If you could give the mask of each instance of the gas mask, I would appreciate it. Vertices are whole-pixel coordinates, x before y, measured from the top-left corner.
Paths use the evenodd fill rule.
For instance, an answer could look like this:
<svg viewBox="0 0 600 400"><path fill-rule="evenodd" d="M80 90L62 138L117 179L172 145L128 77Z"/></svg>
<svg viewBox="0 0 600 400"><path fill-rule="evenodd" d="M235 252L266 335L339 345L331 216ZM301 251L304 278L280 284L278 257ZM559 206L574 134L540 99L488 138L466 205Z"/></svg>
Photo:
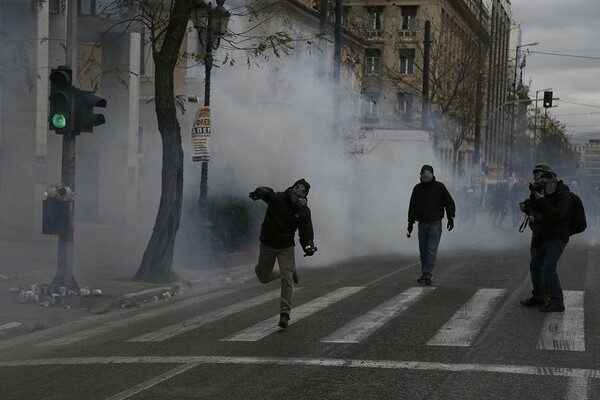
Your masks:
<svg viewBox="0 0 600 400"><path fill-rule="evenodd" d="M305 199L307 195L307 191L304 185L300 184L297 184L292 187L291 194L291 198L293 203L295 203L300 199Z"/></svg>
<svg viewBox="0 0 600 400"><path fill-rule="evenodd" d="M433 179L433 174L432 172L428 170L424 170L420 175L420 181L423 183L428 183L432 181Z"/></svg>

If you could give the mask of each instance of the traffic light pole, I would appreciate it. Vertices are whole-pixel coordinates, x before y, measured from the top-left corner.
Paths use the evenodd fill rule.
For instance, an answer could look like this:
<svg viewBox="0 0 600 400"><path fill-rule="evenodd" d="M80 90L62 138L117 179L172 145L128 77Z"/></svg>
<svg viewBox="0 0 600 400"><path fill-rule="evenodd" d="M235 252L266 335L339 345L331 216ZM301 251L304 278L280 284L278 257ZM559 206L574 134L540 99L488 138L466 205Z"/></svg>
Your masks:
<svg viewBox="0 0 600 400"><path fill-rule="evenodd" d="M51 284L57 287L65 287L69 290L80 290L73 274L74 234L74 212L75 204L74 199L70 199L70 204L69 233L65 235L59 235L58 245L57 266L57 272ZM72 129L69 130L63 134L61 176L61 182L73 191L75 190L75 166L76 144L76 132ZM67 30L67 65L74 72L72 75L72 84L76 85L77 57L77 1L68 1ZM71 109L71 116L74 116L75 109Z"/></svg>
<svg viewBox="0 0 600 400"><path fill-rule="evenodd" d="M74 199L70 199L70 205L69 232L65 235L59 235L57 263L57 273L51 284L57 287L65 287L69 290L80 290L73 274L74 233ZM76 136L74 131L70 130L63 135L62 152L62 159L61 182L74 191L75 184L76 140Z"/></svg>

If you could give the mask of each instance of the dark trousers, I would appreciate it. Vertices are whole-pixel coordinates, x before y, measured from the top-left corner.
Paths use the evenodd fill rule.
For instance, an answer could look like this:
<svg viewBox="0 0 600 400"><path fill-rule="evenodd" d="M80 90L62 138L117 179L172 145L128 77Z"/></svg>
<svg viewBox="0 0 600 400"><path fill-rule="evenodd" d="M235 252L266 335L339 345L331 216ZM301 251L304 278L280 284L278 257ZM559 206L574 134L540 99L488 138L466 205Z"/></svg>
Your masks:
<svg viewBox="0 0 600 400"><path fill-rule="evenodd" d="M557 264L566 246L566 243L556 240L544 242L537 248L531 248L530 272L533 286L532 294L533 298L540 301L544 301L544 295L545 285L550 289L550 299L551 303L564 305L563 293L557 271Z"/></svg>

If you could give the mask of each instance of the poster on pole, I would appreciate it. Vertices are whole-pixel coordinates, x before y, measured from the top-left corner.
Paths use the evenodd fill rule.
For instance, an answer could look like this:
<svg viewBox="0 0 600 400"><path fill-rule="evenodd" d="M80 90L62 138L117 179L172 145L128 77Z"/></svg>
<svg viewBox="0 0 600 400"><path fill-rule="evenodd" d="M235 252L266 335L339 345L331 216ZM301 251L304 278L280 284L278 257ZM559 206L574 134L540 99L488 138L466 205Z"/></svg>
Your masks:
<svg viewBox="0 0 600 400"><path fill-rule="evenodd" d="M191 133L192 146L193 150L193 155L192 162L208 162L210 157L210 148L211 128L210 111L210 107L200 107L196 113Z"/></svg>

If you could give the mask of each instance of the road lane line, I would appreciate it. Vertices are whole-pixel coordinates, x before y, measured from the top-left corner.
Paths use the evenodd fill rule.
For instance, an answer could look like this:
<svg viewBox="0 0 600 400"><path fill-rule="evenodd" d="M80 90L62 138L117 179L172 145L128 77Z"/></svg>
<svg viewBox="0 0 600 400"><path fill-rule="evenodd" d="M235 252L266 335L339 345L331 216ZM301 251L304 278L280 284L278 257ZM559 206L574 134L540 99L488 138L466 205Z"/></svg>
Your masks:
<svg viewBox="0 0 600 400"><path fill-rule="evenodd" d="M315 299L307 303L301 305L293 309L293 313L289 322L290 325L327 307L365 288L363 287L342 287L321 297ZM280 329L277 325L279 318L279 314L225 339L221 339L221 341L257 341Z"/></svg>
<svg viewBox="0 0 600 400"><path fill-rule="evenodd" d="M561 313L547 313L542 328L537 344L536 349L547 350L585 351L584 318L584 291L564 291L565 312Z"/></svg>
<svg viewBox="0 0 600 400"><path fill-rule="evenodd" d="M259 296L213 311L201 315L176 324L171 325L153 332L138 336L126 342L156 342L163 341L218 320L255 306L280 297L280 290L278 289ZM296 291L302 288L295 288Z"/></svg>
<svg viewBox="0 0 600 400"><path fill-rule="evenodd" d="M421 298L426 294L435 289L435 287L413 287L406 290L398 295L352 321L325 338L320 342L329 343L358 343L378 329L391 319L406 309Z"/></svg>
<svg viewBox="0 0 600 400"><path fill-rule="evenodd" d="M506 289L479 289L442 327L433 338L428 341L426 345L433 346L449 346L466 347L470 346L483 326L493 315L493 310L500 301L506 292Z"/></svg>
<svg viewBox="0 0 600 400"><path fill-rule="evenodd" d="M151 364L186 364L196 366L203 364L259 365L311 366L400 370L452 372L473 372L562 377L580 379L600 379L600 370L581 368L494 364L456 363L391 360L348 359L328 358L307 358L220 356L115 356L111 357L83 357L32 359L22 360L0 361L0 368L48 366L52 367L70 365Z"/></svg>
<svg viewBox="0 0 600 400"><path fill-rule="evenodd" d="M233 293L234 289L230 289L222 291L216 292L184 300L145 312L134 315L129 315L125 318L122 318L102 324L94 328L88 329L73 333L66 336L39 343L38 346L60 346L74 343L103 333L107 333L117 328L149 319L200 303Z"/></svg>
<svg viewBox="0 0 600 400"><path fill-rule="evenodd" d="M199 365L201 365L197 363L187 363L179 366L163 374L157 376L147 381L133 387L127 390L112 396L105 400L123 400L152 387L162 382L182 373Z"/></svg>

